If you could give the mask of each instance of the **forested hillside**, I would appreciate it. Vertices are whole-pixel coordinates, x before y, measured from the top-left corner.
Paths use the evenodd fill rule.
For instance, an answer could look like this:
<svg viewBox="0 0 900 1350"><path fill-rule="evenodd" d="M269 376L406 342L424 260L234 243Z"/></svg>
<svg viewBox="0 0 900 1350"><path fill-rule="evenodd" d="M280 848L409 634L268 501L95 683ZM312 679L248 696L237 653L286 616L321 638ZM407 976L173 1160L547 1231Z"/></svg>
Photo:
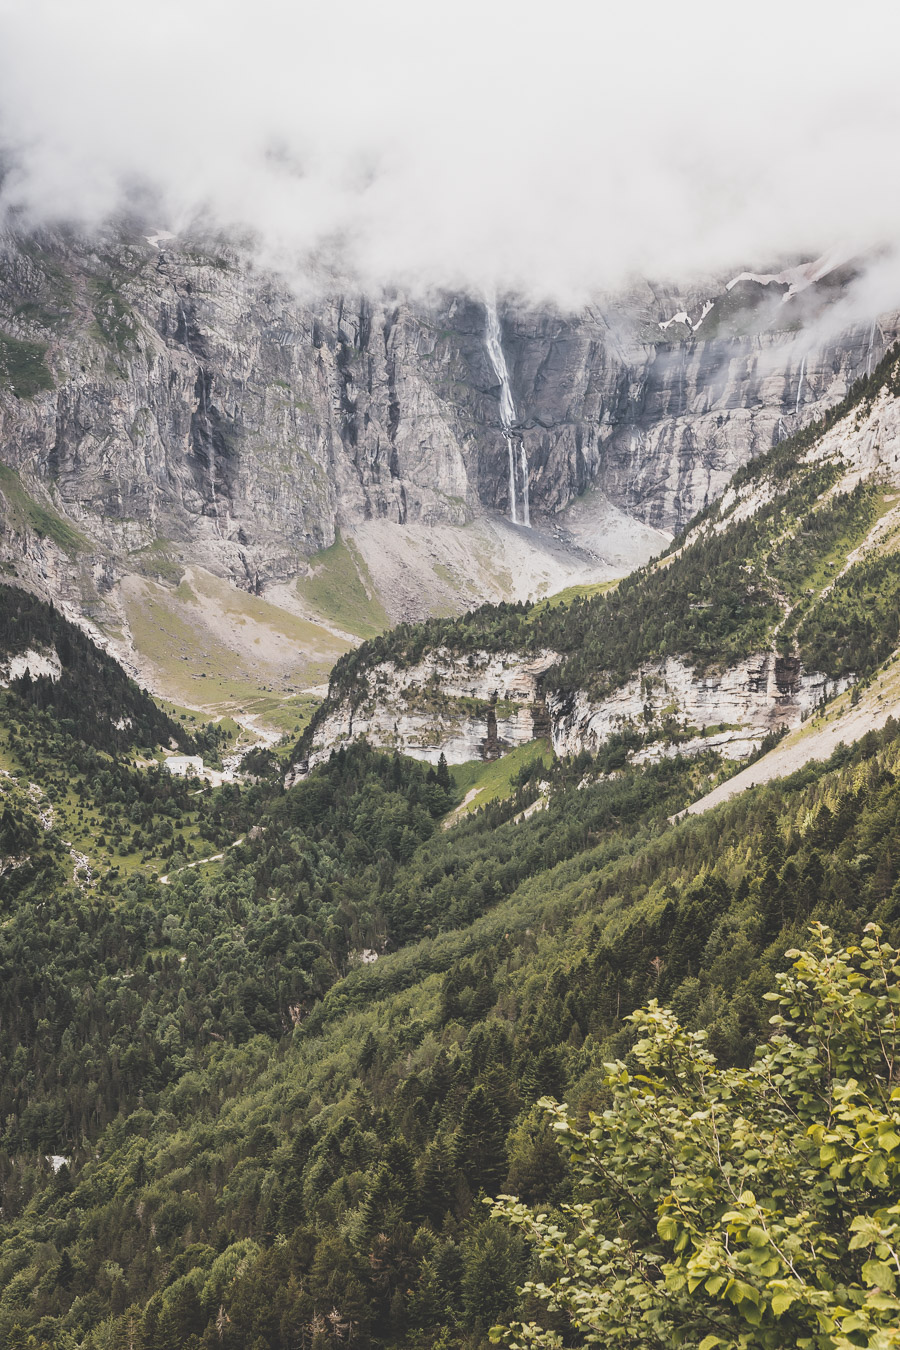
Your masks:
<svg viewBox="0 0 900 1350"><path fill-rule="evenodd" d="M0 1350L900 1350L900 193L897 189L900 6L830 22L825 6L447 4L0 2Z"/></svg>
<svg viewBox="0 0 900 1350"><path fill-rule="evenodd" d="M747 1069L722 1066L709 1052L705 1032L688 1032L655 1000L630 1019L640 1038L629 1057L606 1065L607 1105L583 1128L549 1098L540 1103L572 1163L577 1202L561 1206L559 1216L503 1196L493 1209L534 1242L546 1280L528 1281L524 1292L547 1309L542 1319L491 1330L512 1349L561 1350L560 1325L589 1343L611 1346L736 1345L745 1350L818 1346L890 1350L900 1344L897 1225L900 1164L895 1067L900 1041L896 1012L900 989L900 954L873 922L859 941L842 947L821 923L811 926L811 949L788 952L792 967L765 996L773 1010L772 1035Z"/></svg>
<svg viewBox="0 0 900 1350"><path fill-rule="evenodd" d="M628 757L642 738L627 727L591 753L558 758L541 739L497 765L496 796L478 811L462 799L485 766L432 766L353 741L287 789L275 754L257 752L246 780L219 785L168 775L151 753L162 741L216 748L215 729L188 736L78 631L22 591L3 591L2 657L36 653L52 673L15 676L0 694L0 1204L0 1349L114 1350L483 1349L496 1323L516 1324L509 1344L582 1344L591 1327L565 1300L540 1298L541 1263L523 1233L563 1243L580 1170L558 1147L544 1098L567 1102L564 1129L575 1148L591 1117L621 1102L607 1064L650 1068L642 1007L656 999L661 1056L704 1044L725 1084L743 1084L770 1032L768 992L817 922L851 943L876 919L890 943L900 940L900 732L894 719L856 744L701 816L681 813L735 771L710 748L641 765ZM559 689L611 690L648 654L683 653L702 671L766 645L857 681L890 660L899 636L893 483L823 453L811 432L743 472L723 507L710 509L662 560L602 594L397 629L338 662L331 694L352 693L358 674L385 656L406 663L438 643L455 651L558 651L564 659L549 676ZM641 1192L633 1224L600 1188L595 1221L661 1261ZM835 415L834 428L897 395L893 357ZM685 1305L683 1323L704 1331L683 1344L712 1350L709 1316ZM526 1208L491 1209L498 1193L513 1193ZM728 1328L757 1304L741 1292ZM664 1172L650 1170L641 1182L655 1196ZM847 1350L824 1333L815 1350ZM765 1350L788 1345L775 1325Z"/></svg>
<svg viewBox="0 0 900 1350"><path fill-rule="evenodd" d="M0 584L0 666L30 651L57 656L61 669L58 677L25 674L10 681L18 700L26 707L51 710L60 727L102 751L117 752L134 746L147 747L173 742L188 750L196 748L186 732L162 712L145 691L141 691L112 657L98 648L77 626L62 616L56 609L21 588Z"/></svg>
<svg viewBox="0 0 900 1350"><path fill-rule="evenodd" d="M812 919L850 937L875 916L899 936L900 731L893 725L833 759L703 817L669 821L720 772L715 756L639 769L589 757L521 770L514 795L444 831L438 824L457 795L447 773L355 746L287 792L274 782L184 794L185 783L100 766L72 741L58 743L59 764L81 756L84 805L115 824L117 804L148 809L147 836L191 808L206 848L240 839L211 870L174 870L165 886L144 867L113 869L91 884L67 884L47 832L16 841L35 866L4 891L0 946L2 1017L9 1041L1 1063L3 1240L0 1250L0 1344L187 1346L483 1345L491 1323L523 1315L515 1290L533 1268L526 1244L480 1202L503 1189L551 1208L571 1197L571 1177L537 1103L546 1094L566 1098L577 1120L607 1100L602 1063L628 1052L636 1032L627 1017L653 996L673 1007L688 1028L703 1028L724 1064L747 1065L768 1024L763 994ZM19 722L20 753L46 731L46 713ZM54 787L52 740L30 760ZM549 775L547 809L522 816Z"/></svg>

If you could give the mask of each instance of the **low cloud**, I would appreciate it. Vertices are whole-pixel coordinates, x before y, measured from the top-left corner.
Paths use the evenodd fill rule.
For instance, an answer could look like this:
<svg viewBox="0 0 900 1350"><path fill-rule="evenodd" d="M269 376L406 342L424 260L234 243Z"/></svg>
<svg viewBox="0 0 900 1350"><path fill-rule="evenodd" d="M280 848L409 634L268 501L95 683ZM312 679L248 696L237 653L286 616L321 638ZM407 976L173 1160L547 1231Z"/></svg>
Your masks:
<svg viewBox="0 0 900 1350"><path fill-rule="evenodd" d="M203 226L251 238L262 259L289 273L297 284L508 291L573 307L638 275L677 281L817 255L841 241L862 252L891 249L900 238L900 176L896 168L900 83L896 78L900 11L886 0L844 8L832 3L621 3L443 0L343 0L341 5L281 0L155 0L133 7L109 0L0 0L0 143L6 168L0 203L28 221L66 221L93 227L140 201L156 226L178 232ZM900 268L881 262L877 283L858 288L856 304L882 309L900 304Z"/></svg>

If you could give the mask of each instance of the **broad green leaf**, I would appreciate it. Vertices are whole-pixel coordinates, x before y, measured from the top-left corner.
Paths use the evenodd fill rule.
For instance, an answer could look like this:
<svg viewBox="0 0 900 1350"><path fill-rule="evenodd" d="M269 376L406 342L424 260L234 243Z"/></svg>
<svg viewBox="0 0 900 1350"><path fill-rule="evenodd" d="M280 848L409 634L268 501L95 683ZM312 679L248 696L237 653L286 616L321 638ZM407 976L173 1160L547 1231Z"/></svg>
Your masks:
<svg viewBox="0 0 900 1350"><path fill-rule="evenodd" d="M885 1262L872 1259L864 1263L862 1270L863 1278L867 1284L893 1292L896 1280L896 1274L892 1267Z"/></svg>
<svg viewBox="0 0 900 1350"><path fill-rule="evenodd" d="M864 1168L865 1175L871 1180L877 1184L885 1181L887 1176L887 1171L886 1162L883 1156L879 1154L872 1154L869 1158Z"/></svg>

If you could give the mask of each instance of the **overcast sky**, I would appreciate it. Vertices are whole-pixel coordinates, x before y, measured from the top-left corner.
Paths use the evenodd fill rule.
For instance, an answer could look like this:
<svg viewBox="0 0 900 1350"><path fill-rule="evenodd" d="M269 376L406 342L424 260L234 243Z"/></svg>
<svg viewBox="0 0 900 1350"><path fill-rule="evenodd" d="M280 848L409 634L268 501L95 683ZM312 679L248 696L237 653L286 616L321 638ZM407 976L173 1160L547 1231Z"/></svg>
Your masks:
<svg viewBox="0 0 900 1350"><path fill-rule="evenodd" d="M797 252L810 256L844 240L861 249L899 239L900 7L891 0L771 2L508 0L214 0L0 0L0 138L9 164L3 200L39 217L99 223L137 193L154 193L155 225L179 231L200 217L228 230L252 232L262 253L302 272L323 263L362 284L513 290L574 304L637 273L667 279L764 264Z"/></svg>

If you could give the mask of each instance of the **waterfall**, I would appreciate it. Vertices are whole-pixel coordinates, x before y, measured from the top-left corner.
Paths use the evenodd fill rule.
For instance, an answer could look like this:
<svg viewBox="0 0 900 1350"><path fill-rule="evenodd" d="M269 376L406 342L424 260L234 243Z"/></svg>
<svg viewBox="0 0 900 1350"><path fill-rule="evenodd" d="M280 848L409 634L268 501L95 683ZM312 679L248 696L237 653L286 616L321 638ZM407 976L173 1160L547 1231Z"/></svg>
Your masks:
<svg viewBox="0 0 900 1350"><path fill-rule="evenodd" d="M530 527L530 510L528 466L524 443L520 442L520 458L523 480L523 522L526 527Z"/></svg>
<svg viewBox="0 0 900 1350"><path fill-rule="evenodd" d="M221 533L219 504L216 485L216 454L215 439L209 414L208 387L205 381L201 375L198 392L198 407L197 411L201 418L203 431L205 435L205 446L208 459L208 480L212 507L217 530Z"/></svg>
<svg viewBox="0 0 900 1350"><path fill-rule="evenodd" d="M631 509L637 498L636 485L640 476L641 468L641 458L645 446L644 431L633 427L631 435L631 458L632 466L630 475L626 481L625 492L625 502L626 510Z"/></svg>
<svg viewBox="0 0 900 1350"><path fill-rule="evenodd" d="M870 333L869 340L867 359L866 373L867 377L871 374L872 364L872 359L875 335L876 324L876 320L873 320Z"/></svg>
<svg viewBox="0 0 900 1350"><path fill-rule="evenodd" d="M799 414L804 379L806 366L806 356L804 356L801 361L797 394L796 398L795 415Z"/></svg>
<svg viewBox="0 0 900 1350"><path fill-rule="evenodd" d="M513 443L511 435L507 434L505 436L508 451L509 485L511 519L513 523L517 523L515 468L514 452Z"/></svg>
<svg viewBox="0 0 900 1350"><path fill-rule="evenodd" d="M516 413L505 356L503 352L499 317L494 303L485 301L486 319L485 343L492 367L501 386L500 407L501 422L508 453L510 508L510 517L513 523L518 523L516 496L516 468L513 427L516 421ZM524 445L520 443L520 457L523 480L523 523L530 527L529 483L527 458Z"/></svg>

